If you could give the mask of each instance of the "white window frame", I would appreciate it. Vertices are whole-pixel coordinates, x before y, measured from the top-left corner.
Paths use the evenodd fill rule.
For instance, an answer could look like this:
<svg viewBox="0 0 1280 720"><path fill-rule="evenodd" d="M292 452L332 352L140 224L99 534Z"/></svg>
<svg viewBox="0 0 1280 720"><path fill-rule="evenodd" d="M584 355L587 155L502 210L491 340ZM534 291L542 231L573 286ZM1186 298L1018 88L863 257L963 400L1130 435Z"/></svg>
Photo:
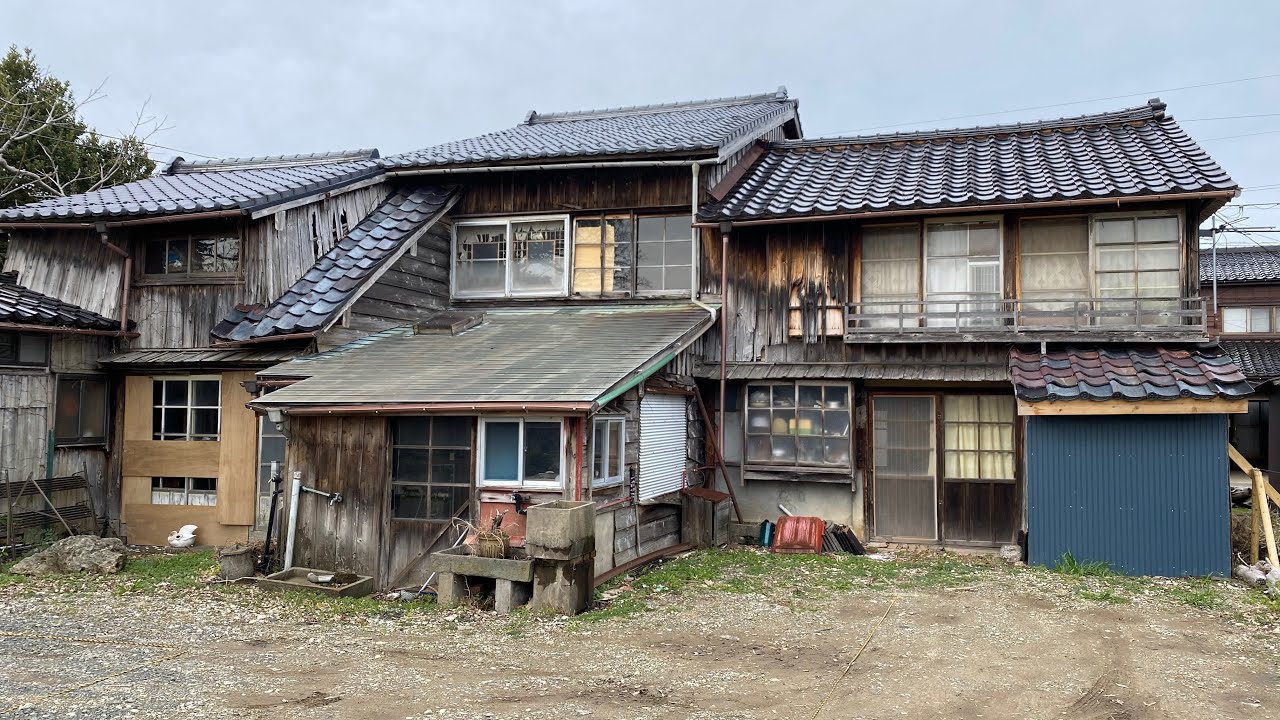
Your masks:
<svg viewBox="0 0 1280 720"><path fill-rule="evenodd" d="M573 243L571 221L569 214L502 216L460 220L453 222L450 261L450 288L452 297L460 299L485 299L563 297L568 296L573 268ZM549 222L562 221L564 228L564 252L565 270L558 291L550 293L544 291L528 292L512 292L514 237L511 224L523 222ZM500 225L505 223L506 253L504 288L501 293L481 291L460 291L457 285L458 271L458 229L464 227Z"/></svg>
<svg viewBox="0 0 1280 720"><path fill-rule="evenodd" d="M152 382L186 381L188 385L188 393L186 405L166 405L162 394L161 405L152 404L152 409L161 408L161 429L152 428L153 439L169 442L198 442L221 441L221 408L222 380L221 375L184 375L169 376L157 375L151 377ZM192 384L197 381L214 381L218 383L219 389L219 403L216 407L217 413L217 431L214 437L193 438L193 425L194 409L215 409L215 406L195 405L192 393ZM170 409L184 407L187 411L187 420L185 437L162 437L171 434L162 432L165 409ZM160 439L154 436L161 435Z"/></svg>
<svg viewBox="0 0 1280 720"><path fill-rule="evenodd" d="M1277 333L1277 310L1276 306L1258 305L1234 305L1232 306L1222 306L1221 311L1221 334L1234 336L1247 335L1271 335ZM1227 312L1232 310L1245 312L1245 330L1241 331L1227 330ZM1252 320L1254 310L1265 310L1268 315L1268 328L1264 330L1258 330L1254 328Z"/></svg>
<svg viewBox="0 0 1280 720"><path fill-rule="evenodd" d="M153 476L150 500L150 504L157 505L216 507L219 488L219 478L181 477L184 482L184 486L181 490L175 489L160 489L154 488L155 481L169 476ZM192 487L195 480L211 480L213 484L213 490L196 490ZM183 502L156 502L156 492L168 493L170 499L180 497ZM194 503L190 502L193 497L197 497L205 499L213 499L212 503L206 502ZM173 493L180 493L176 497Z"/></svg>
<svg viewBox="0 0 1280 720"><path fill-rule="evenodd" d="M591 476L591 485L592 489L614 487L622 484L626 477L626 421L624 416L614 415L598 415L593 418L590 455ZM620 439L619 445L618 472L617 476L609 475L604 478L600 478L595 475L596 443L596 427L602 423L608 425L617 425ZM608 458L606 446L605 466L607 473ZM606 430L606 440L610 431Z"/></svg>
<svg viewBox="0 0 1280 720"><path fill-rule="evenodd" d="M563 489L566 475L566 435L563 417L518 416L491 416L479 418L477 443L477 485L484 487L536 488ZM553 480L525 480L525 426L527 422L553 422L558 425L560 438L558 445L559 459L559 468L558 477ZM487 480L486 456L487 452L487 426L489 422L500 423L519 422L517 465L517 480Z"/></svg>

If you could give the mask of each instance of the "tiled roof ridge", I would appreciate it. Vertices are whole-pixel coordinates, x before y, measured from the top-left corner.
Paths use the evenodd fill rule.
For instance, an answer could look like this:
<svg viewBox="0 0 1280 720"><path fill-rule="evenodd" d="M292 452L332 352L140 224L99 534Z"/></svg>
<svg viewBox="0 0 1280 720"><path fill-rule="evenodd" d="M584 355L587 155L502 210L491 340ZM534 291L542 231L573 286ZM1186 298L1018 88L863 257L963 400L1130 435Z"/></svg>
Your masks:
<svg viewBox="0 0 1280 720"><path fill-rule="evenodd" d="M782 149L800 149L855 145L865 145L943 140L1001 135L1007 135L1073 128L1097 127L1143 121L1173 121L1172 116L1165 114L1166 104L1158 98L1152 98L1146 104L1120 110L1045 120L950 129L941 129L819 138L775 141L768 143L770 147Z"/></svg>
<svg viewBox="0 0 1280 720"><path fill-rule="evenodd" d="M304 165L316 165L379 159L381 153L375 148L353 150L240 158L229 158L188 161L180 156L175 158L161 170L161 174L169 175L234 170L282 168Z"/></svg>
<svg viewBox="0 0 1280 720"><path fill-rule="evenodd" d="M656 114L684 110L752 104L776 101L796 101L788 97L786 86L780 86L775 92L768 93L665 103L629 106L589 110L542 113L532 109L526 116L521 125L530 125L542 123L598 119L633 115Z"/></svg>

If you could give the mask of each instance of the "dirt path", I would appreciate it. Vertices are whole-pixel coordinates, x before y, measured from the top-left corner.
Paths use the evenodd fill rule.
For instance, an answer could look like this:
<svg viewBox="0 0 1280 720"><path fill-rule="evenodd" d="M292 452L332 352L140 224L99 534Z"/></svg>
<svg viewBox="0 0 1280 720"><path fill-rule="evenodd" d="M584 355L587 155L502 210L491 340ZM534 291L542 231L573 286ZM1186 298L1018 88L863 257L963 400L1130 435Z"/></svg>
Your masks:
<svg viewBox="0 0 1280 720"><path fill-rule="evenodd" d="M1279 635L1273 627L1233 622L1229 616L1166 603L1101 604L1081 602L1052 588L1024 588L1010 579L993 579L963 589L851 590L802 601L774 594L688 593L655 600L656 610L630 619L586 623L529 619L508 620L477 611L437 611L405 619L306 620L295 607L256 591L196 590L145 595L0 586L0 633L0 660L0 707L35 702L1 717L34 718L202 717L383 719L426 718L809 718L838 680L820 718L1049 718L1133 720L1148 718L1280 718L1280 686L1271 663ZM838 677L892 601L890 614L846 677ZM47 695L130 669L124 674L52 698ZM71 643L56 637L94 638L108 642ZM117 640L165 645L161 648L121 644Z"/></svg>

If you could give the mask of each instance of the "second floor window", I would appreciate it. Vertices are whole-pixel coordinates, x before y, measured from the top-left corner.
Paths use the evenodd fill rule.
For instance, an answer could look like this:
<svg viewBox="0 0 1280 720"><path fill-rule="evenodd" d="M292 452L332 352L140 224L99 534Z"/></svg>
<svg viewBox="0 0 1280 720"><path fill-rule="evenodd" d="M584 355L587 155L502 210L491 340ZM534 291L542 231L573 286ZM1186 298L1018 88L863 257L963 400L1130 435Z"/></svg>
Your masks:
<svg viewBox="0 0 1280 720"><path fill-rule="evenodd" d="M941 314L958 311L959 315L971 314L968 320L963 318L957 322L964 324L981 321L971 313L987 310L996 311L1001 297L1001 257L1000 224L997 220L927 223L925 237L925 298L929 303L928 312ZM937 317L927 320L928 325L956 325L955 318Z"/></svg>
<svg viewBox="0 0 1280 720"><path fill-rule="evenodd" d="M1223 334L1270 333L1275 332L1275 308L1269 307L1223 307L1222 312L1222 330Z"/></svg>
<svg viewBox="0 0 1280 720"><path fill-rule="evenodd" d="M49 336L43 334L7 332L0 332L0 365L47 366L49 361Z"/></svg>
<svg viewBox="0 0 1280 720"><path fill-rule="evenodd" d="M460 221L454 225L453 279L455 296L462 298L546 297L564 296L568 290L567 257L568 216Z"/></svg>
<svg viewBox="0 0 1280 720"><path fill-rule="evenodd" d="M101 444L106 442L108 421L108 386L106 380L98 378L59 377L57 383L57 405L55 421L55 434L58 445Z"/></svg>
<svg viewBox="0 0 1280 720"><path fill-rule="evenodd" d="M144 275L155 278L167 277L176 279L186 277L235 277L240 267L240 239L234 236L189 234L173 237L148 240L144 248Z"/></svg>
<svg viewBox="0 0 1280 720"><path fill-rule="evenodd" d="M218 440L220 429L220 380L216 377L193 377L173 379L157 379L153 381L153 440L199 441Z"/></svg>
<svg viewBox="0 0 1280 720"><path fill-rule="evenodd" d="M574 230L572 293L577 297L652 297L688 295L692 287L693 239L692 219L687 215L669 216L634 216L629 213L575 217Z"/></svg>

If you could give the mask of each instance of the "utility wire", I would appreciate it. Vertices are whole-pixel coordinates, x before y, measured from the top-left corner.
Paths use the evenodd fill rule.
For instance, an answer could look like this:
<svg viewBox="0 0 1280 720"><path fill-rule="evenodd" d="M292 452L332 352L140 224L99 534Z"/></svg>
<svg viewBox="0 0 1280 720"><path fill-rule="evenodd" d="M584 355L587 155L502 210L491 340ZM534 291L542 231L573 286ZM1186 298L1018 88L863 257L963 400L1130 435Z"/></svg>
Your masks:
<svg viewBox="0 0 1280 720"><path fill-rule="evenodd" d="M1280 117L1280 113L1267 113L1263 114L1258 114L1214 117L1202 118L1178 118L1178 122L1199 122L1244 119L1262 118L1269 117Z"/></svg>
<svg viewBox="0 0 1280 720"><path fill-rule="evenodd" d="M1204 139L1205 142L1225 140L1271 134L1280 133L1280 129L1270 130L1250 133L1217 137Z"/></svg>
<svg viewBox="0 0 1280 720"><path fill-rule="evenodd" d="M904 122L854 129L854 133L866 131L925 124L1037 110L1084 104L1141 96L1151 96L1155 94L1225 85L1280 77L1280 73L1268 74L1199 84L1153 90L1074 101L1018 108L1006 110L946 117L912 122Z"/></svg>

